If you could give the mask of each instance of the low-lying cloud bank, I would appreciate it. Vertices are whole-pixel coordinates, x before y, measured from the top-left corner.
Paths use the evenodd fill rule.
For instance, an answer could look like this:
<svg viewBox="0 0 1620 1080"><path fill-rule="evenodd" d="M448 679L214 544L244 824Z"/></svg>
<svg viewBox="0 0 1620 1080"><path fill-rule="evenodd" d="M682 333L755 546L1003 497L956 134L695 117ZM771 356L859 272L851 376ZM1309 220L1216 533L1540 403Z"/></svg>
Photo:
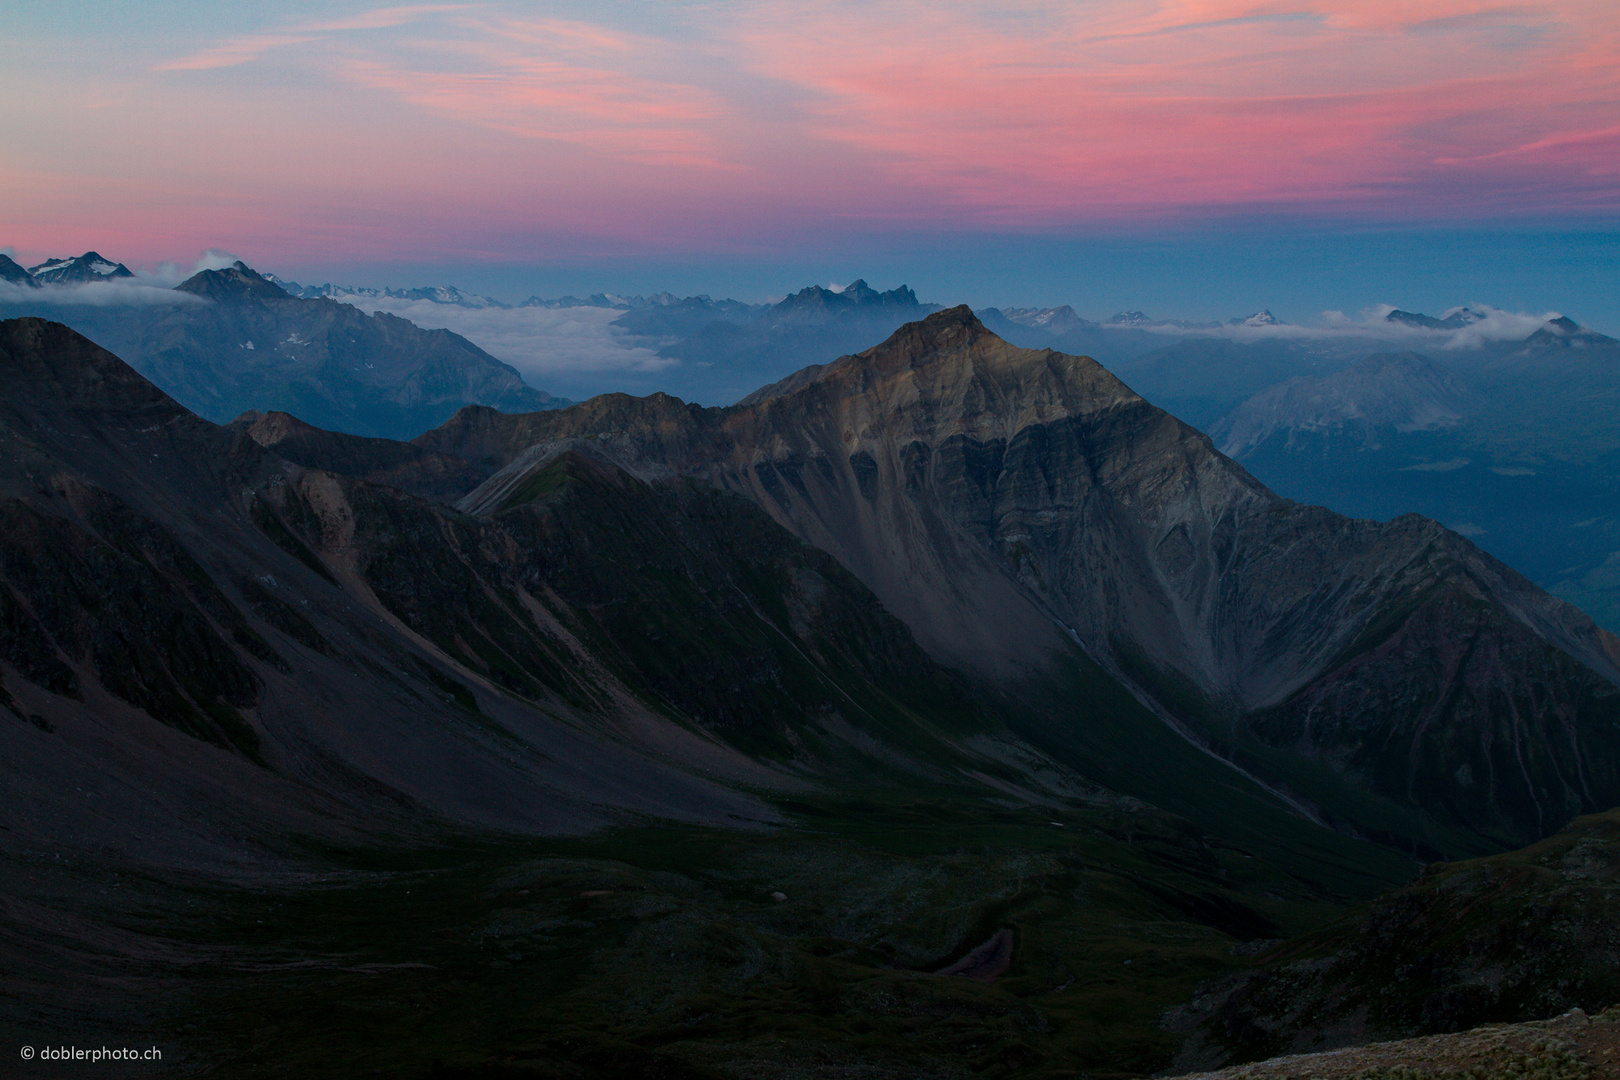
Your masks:
<svg viewBox="0 0 1620 1080"><path fill-rule="evenodd" d="M1473 313L1474 320L1458 328L1434 328L1387 319L1398 308L1385 303L1351 315L1331 310L1322 313L1319 324L1256 323L1194 324L1167 321L1127 324L1103 324L1103 328L1145 330L1170 337L1216 337L1238 341L1323 340L1351 342L1371 339L1417 350L1465 350L1497 343L1523 341L1561 314L1554 312L1535 314L1508 311L1483 304L1446 310L1440 319L1462 310Z"/></svg>
<svg viewBox="0 0 1620 1080"><path fill-rule="evenodd" d="M139 277L135 279L69 285L51 284L34 287L16 283L0 281L0 305L25 305L31 307L94 307L98 308L172 306L203 304L207 301L190 293L175 291L171 285L150 282Z"/></svg>
<svg viewBox="0 0 1620 1080"><path fill-rule="evenodd" d="M549 376L605 375L617 372L647 374L679 364L678 360L659 356L655 351L627 340L611 323L624 313L619 309L586 307L555 309L539 307L495 308L467 308L424 300L344 298L366 312L385 311L427 328L444 328L464 336L494 356L542 382Z"/></svg>

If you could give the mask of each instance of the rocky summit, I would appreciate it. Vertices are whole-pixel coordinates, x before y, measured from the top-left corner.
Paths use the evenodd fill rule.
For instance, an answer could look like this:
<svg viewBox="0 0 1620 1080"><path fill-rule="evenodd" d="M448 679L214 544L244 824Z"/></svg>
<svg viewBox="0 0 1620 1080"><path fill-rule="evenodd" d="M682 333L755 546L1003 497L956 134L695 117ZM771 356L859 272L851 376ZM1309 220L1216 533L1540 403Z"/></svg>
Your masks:
<svg viewBox="0 0 1620 1080"><path fill-rule="evenodd" d="M1352 520L1275 496L1196 431L1141 398L1092 360L1014 347L992 334L964 307L907 325L878 347L794 375L731 409L700 410L666 397L605 396L569 410L515 417L469 408L417 445L501 468L459 504L469 512L489 514L571 447L648 480L689 476L744 496L805 542L832 554L866 584L936 658L1004 688L1048 681L1071 650L1081 650L1196 745L1259 777L1313 816L1424 853L1531 840L1581 813L1620 802L1620 766L1613 731L1620 714L1620 641L1455 534L1414 515L1385 523Z"/></svg>

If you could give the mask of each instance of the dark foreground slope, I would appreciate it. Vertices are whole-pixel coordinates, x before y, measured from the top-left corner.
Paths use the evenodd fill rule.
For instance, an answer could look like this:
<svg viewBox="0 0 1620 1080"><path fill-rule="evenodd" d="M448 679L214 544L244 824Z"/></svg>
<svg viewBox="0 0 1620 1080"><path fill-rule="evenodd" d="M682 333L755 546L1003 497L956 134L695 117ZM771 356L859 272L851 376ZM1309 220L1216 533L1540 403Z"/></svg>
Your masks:
<svg viewBox="0 0 1620 1080"><path fill-rule="evenodd" d="M1579 813L1620 803L1620 642L1455 534L1413 515L1384 524L1353 520L1274 496L1197 432L1146 402L1091 360L1007 346L961 307L904 327L880 347L795 375L728 410L699 410L667 397L606 396L562 412L513 417L471 408L417 441L421 447L503 467L460 504L474 514L495 510L560 452L583 442L643 477L692 476L745 496L802 539L832 554L868 586L935 657L1006 689L1049 683L1075 644L1200 745L1258 775L1326 820L1414 851L1461 852L1534 840Z"/></svg>
<svg viewBox="0 0 1620 1080"><path fill-rule="evenodd" d="M1369 1040L1463 1031L1484 1024L1522 1022L1556 1016L1574 1008L1596 1014L1620 1000L1620 811L1578 819L1558 834L1524 850L1472 861L1429 866L1415 882L1385 895L1333 925L1269 950L1255 969L1211 985L1171 1017L1170 1027L1194 1034L1183 1051L1183 1064L1242 1060L1271 1054L1310 1052Z"/></svg>
<svg viewBox="0 0 1620 1080"><path fill-rule="evenodd" d="M1459 1033L1404 1039L1305 1054L1294 1054L1206 1073L1186 1074L1185 1080L1289 1080L1306 1075L1317 1080L1367 1080L1395 1076L1405 1080L1439 1080L1456 1077L1537 1077L1546 1080L1613 1080L1620 1075L1620 1009L1610 1008L1594 1017L1577 1008L1552 1019L1513 1024L1494 1024Z"/></svg>

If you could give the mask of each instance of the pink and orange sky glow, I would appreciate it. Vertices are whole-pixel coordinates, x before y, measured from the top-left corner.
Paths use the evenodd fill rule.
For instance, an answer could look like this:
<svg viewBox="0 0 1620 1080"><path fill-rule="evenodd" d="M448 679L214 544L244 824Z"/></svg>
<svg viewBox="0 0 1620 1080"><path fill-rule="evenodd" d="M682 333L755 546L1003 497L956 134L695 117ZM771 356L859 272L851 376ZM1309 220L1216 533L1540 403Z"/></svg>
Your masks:
<svg viewBox="0 0 1620 1080"><path fill-rule="evenodd" d="M191 258L202 248L229 248L267 264L299 266L539 264L585 259L769 258L769 252L909 235L1074 236L1185 228L1238 219L1260 229L1326 222L1349 228L1497 228L1522 224L1611 235L1620 216L1620 7L1611 0L1280 0L1095 0L1047 2L725 0L659 4L49 4L23 0L0 15L5 153L0 159L0 241L26 259L96 248L132 263Z"/></svg>

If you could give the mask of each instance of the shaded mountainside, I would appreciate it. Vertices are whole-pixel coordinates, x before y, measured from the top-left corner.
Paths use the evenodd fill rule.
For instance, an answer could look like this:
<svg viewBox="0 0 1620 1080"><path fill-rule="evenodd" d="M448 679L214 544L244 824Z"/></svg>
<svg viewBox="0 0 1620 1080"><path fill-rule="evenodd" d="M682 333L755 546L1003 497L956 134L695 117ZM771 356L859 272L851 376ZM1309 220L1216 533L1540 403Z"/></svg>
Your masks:
<svg viewBox="0 0 1620 1080"><path fill-rule="evenodd" d="M121 357L200 416L223 423L250 409L286 411L318 426L362 435L406 438L442 422L464 404L477 403L509 410L545 409L561 402L524 384L519 373L453 332L423 329L386 312L369 315L336 301L295 299L241 263L223 271L203 271L178 287L178 292L197 301L141 307L52 304L50 312ZM46 309L26 310L19 300L10 307L34 315Z"/></svg>
<svg viewBox="0 0 1620 1080"><path fill-rule="evenodd" d="M544 1076L645 1075L1144 1075L1169 1065L1180 1039L1157 1026L1163 1011L1243 964L1232 948L1308 929L1413 872L1410 859L1297 814L1289 801L1397 847L1483 848L1569 810L1566 746L1576 746L1592 798L1602 798L1614 732L1601 724L1603 680L1568 655L1596 642L1586 624L1429 522L1357 523L1282 501L1090 361L1006 346L957 308L728 411L618 396L516 417L473 406L411 445L322 431L282 413L248 414L224 429L194 415L110 354L58 323L0 322L0 581L0 955L7 1029L109 1040L135 1026L164 1043L166 1064L239 1075L498 1075L518 1060ZM1527 787L1443 777L1473 723L1518 741ZM1369 703L1418 702L1388 730L1444 753L1357 773ZM1423 664L1458 673L1445 704L1422 704ZM1188 648L1242 617L1271 635ZM1310 742L1285 729L1303 692L1338 699L1305 710ZM1183 525L1190 561L1162 539ZM1266 775L1271 791L1209 751Z"/></svg>
<svg viewBox="0 0 1620 1080"><path fill-rule="evenodd" d="M1292 378L1252 396L1217 422L1212 430L1221 446L1278 492L1360 517L1386 518L1415 511L1443 521L1550 591L1578 605L1611 630L1620 630L1620 590L1605 567L1620 557L1620 432L1611 403L1620 392L1620 344L1564 319L1550 321L1525 340L1443 350L1432 356L1374 356L1333 374ZM1420 326L1443 321L1397 312L1390 319Z"/></svg>
<svg viewBox="0 0 1620 1080"><path fill-rule="evenodd" d="M1620 999L1620 811L1580 818L1554 836L1524 850L1461 863L1431 865L1411 884L1382 896L1341 921L1271 949L1254 969L1210 985L1167 1021L1173 1029L1197 1034L1183 1053L1183 1065L1315 1051L1369 1040L1457 1032L1484 1024L1532 1021L1577 1009L1597 1013Z"/></svg>
<svg viewBox="0 0 1620 1080"><path fill-rule="evenodd" d="M0 253L0 281L31 287L37 287L40 285L28 271L5 254Z"/></svg>
<svg viewBox="0 0 1620 1080"><path fill-rule="evenodd" d="M429 452L405 442L343 433L317 428L283 412L261 412L253 410L238 417L225 427L245 434L256 443L295 464L386 485L435 501L453 502L487 475L488 469L456 457Z"/></svg>
<svg viewBox="0 0 1620 1080"><path fill-rule="evenodd" d="M1291 449L1299 438L1314 435L1335 439L1337 453L1376 447L1378 437L1384 429L1404 433L1456 427L1478 404L1454 375L1422 356L1408 353L1374 355L1330 376L1292 378L1248 400L1210 429L1222 452L1240 460L1272 439L1280 439Z"/></svg>
<svg viewBox="0 0 1620 1080"><path fill-rule="evenodd" d="M345 1075L357 1046L394 1074L421 1075L451 1047L498 1061L517 1048L560 1063L635 1052L639 1064L776 1056L784 1038L802 1055L857 1024L873 1038L842 1055L887 1062L883 1041L903 1030L950 1035L930 1061L978 1060L1002 1073L1101 1056L1137 1073L1158 1066L1173 1047L1151 1021L1198 981L1231 968L1227 947L1402 878L1408 861L1318 827L1172 735L1094 667L1071 713L1134 735L1136 756L1214 809L1209 829L1112 792L1070 761L1099 763L1058 740L1037 744L1022 710L942 666L854 575L742 496L689 476L647 481L580 439L477 515L268 451L396 476L428 460L423 449L322 432L271 414L222 429L189 413L119 360L62 325L26 319L0 323L0 500L0 783L1 968L7 1029L113 1038L118 1023L169 1033L190 1064L306 1060L309 1075ZM937 974L992 939L1004 985ZM1155 957L1121 1025L1115 982L1130 954ZM490 1026L408 1004L423 994L511 1020ZM1033 1010L1093 969L1106 977L1051 1002L1057 1028ZM263 1026L281 1031L267 1056Z"/></svg>
<svg viewBox="0 0 1620 1080"><path fill-rule="evenodd" d="M460 504L474 514L496 509L560 451L583 442L642 477L694 476L745 496L805 541L830 553L871 588L935 657L1003 687L1046 677L1073 641L1198 743L1249 768L1338 825L1426 853L1533 840L1573 815L1619 802L1620 644L1579 612L1545 594L1459 536L1414 516L1384 524L1354 520L1278 498L1214 448L1209 439L1143 400L1091 360L1007 346L961 307L904 327L881 346L790 378L727 410L703 410L666 397L605 396L558 413L509 416L472 408L416 441L424 448L502 467Z"/></svg>
<svg viewBox="0 0 1620 1080"><path fill-rule="evenodd" d="M772 787L797 775L923 773L960 785L1039 790L989 750L958 745L964 734L1011 740L858 581L825 554L800 544L746 499L691 483L652 486L585 452L559 456L481 519L376 483L294 464L297 457L388 475L443 467L409 446L317 432L275 415L226 430L195 417L109 354L56 323L5 322L6 438L3 679L13 713L41 724L5 729L49 757L65 713L95 727L98 706L112 700L268 771L260 781L295 805L384 797L419 806L429 817L541 829L638 808L671 816L771 813L680 772L684 766ZM55 756L39 776L90 765ZM1085 791L1051 765L1059 791ZM287 458L267 452L255 438L289 449ZM187 771L193 752L165 766Z"/></svg>
<svg viewBox="0 0 1620 1080"><path fill-rule="evenodd" d="M110 844L152 863L189 865L230 835L257 851L276 850L289 827L326 837L458 823L547 831L572 829L636 806L677 817L761 813L742 799L571 725L568 705L537 694L531 704L502 693L402 626L365 581L298 538L299 489L342 519L336 532L352 537L355 518L337 481L270 455L251 440L195 417L115 358L59 324L14 319L3 324L0 357L13 390L0 408L6 531L0 555L0 668L11 712L37 722L2 726L12 789L51 806L50 790L90 790L96 802L63 809L62 817L13 818L8 844ZM177 830L162 825L164 804L179 799L186 807ZM241 851L211 867L215 873L257 857ZM255 811L222 833L221 822L238 818L243 797ZM133 838L150 829L162 842L138 845ZM448 575L459 565L452 552L440 551Z"/></svg>

